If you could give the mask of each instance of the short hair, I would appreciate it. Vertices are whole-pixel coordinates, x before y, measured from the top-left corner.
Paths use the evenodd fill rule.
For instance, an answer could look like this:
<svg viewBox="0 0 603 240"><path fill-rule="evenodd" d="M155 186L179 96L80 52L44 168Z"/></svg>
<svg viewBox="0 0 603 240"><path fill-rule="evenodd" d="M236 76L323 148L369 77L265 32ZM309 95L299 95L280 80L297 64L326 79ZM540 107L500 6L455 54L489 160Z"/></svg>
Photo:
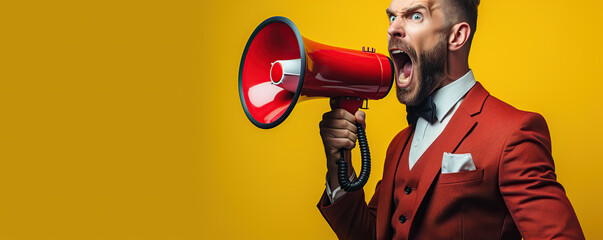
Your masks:
<svg viewBox="0 0 603 240"><path fill-rule="evenodd" d="M451 18L452 14L445 17L449 19L448 26L451 26L459 22L467 22L471 28L471 31L469 41L471 41L476 30L477 25L478 7L480 3L480 0L445 0L447 7L446 13L452 13L457 18Z"/></svg>

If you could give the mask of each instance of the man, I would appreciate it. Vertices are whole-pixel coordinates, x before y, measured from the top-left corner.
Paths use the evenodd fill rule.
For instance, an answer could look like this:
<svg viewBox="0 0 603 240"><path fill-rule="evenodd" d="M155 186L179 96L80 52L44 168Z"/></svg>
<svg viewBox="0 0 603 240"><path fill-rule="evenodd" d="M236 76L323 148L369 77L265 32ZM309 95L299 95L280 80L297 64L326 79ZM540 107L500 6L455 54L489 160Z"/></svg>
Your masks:
<svg viewBox="0 0 603 240"><path fill-rule="evenodd" d="M327 188L317 207L340 239L522 239L584 239L580 225L562 186L557 182L551 152L550 136L545 120L538 114L518 110L490 95L474 77L468 65L468 56L476 25L478 0L393 0L387 10L390 23L388 30L389 50L397 71L396 87L398 100L407 106L409 127L401 131L392 141L387 151L382 180L377 185L374 196L367 206L363 191L347 192L341 190L337 181L337 163L340 148L351 149L355 146L356 122L364 124L364 113L360 111L353 115L339 108L324 114L320 128L327 159Z"/></svg>

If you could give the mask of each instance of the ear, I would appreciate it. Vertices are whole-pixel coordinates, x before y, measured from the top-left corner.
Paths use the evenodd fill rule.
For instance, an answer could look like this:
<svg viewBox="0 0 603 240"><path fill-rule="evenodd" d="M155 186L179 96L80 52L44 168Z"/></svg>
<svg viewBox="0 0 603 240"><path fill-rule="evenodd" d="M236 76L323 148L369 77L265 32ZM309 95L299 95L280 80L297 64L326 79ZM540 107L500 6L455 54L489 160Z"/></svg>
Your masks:
<svg viewBox="0 0 603 240"><path fill-rule="evenodd" d="M456 51L462 48L467 42L469 38L471 31L471 29L468 23L464 22L460 22L452 26L448 42L448 47L450 51Z"/></svg>

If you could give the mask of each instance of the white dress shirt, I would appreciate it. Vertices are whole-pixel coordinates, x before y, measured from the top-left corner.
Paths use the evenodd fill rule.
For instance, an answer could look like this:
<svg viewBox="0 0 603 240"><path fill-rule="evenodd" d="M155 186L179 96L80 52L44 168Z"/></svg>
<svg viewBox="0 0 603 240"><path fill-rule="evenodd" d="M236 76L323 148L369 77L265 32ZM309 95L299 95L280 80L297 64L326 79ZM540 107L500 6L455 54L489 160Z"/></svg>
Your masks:
<svg viewBox="0 0 603 240"><path fill-rule="evenodd" d="M442 132L460 105L465 96L474 85L475 85L476 81L471 70L469 70L465 75L451 83L439 89L433 93L433 100L436 107L436 121L432 124L422 118L418 118L415 129L409 153L409 171L422 155Z"/></svg>
<svg viewBox="0 0 603 240"><path fill-rule="evenodd" d="M433 100L436 107L436 121L432 124L422 118L418 118L415 129L409 153L409 171L413 167L420 157L443 131L463 100L465 96L476 82L471 69L466 74L453 82L439 89L433 93ZM326 191L330 201L332 204L346 193L339 187L332 191L329 186L327 178L326 187Z"/></svg>

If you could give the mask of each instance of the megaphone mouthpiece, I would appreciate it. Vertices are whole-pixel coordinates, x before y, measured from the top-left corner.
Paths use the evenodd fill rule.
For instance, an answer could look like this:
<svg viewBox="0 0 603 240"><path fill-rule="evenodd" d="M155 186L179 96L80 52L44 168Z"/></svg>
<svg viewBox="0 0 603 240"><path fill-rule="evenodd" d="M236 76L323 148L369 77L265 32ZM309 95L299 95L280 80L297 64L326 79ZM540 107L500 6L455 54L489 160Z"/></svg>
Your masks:
<svg viewBox="0 0 603 240"><path fill-rule="evenodd" d="M298 85L299 78L300 74L301 59L293 59L289 60L278 60L272 63L271 62L270 75L270 79L272 83L287 90L291 92L295 92Z"/></svg>

